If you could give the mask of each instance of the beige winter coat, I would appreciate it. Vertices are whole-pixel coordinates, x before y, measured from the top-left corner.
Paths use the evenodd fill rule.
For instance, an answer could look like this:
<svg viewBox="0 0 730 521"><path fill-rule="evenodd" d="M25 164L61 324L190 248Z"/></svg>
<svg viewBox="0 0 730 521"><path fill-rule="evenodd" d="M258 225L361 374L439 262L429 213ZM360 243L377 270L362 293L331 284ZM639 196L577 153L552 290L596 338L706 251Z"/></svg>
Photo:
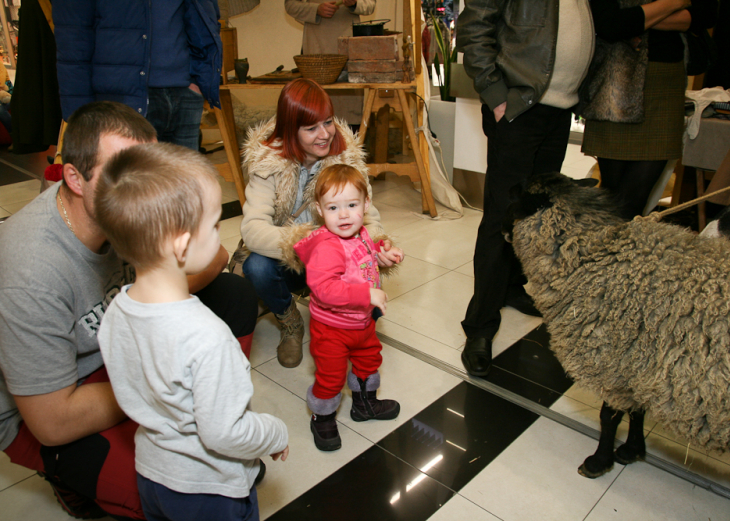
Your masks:
<svg viewBox="0 0 730 521"><path fill-rule="evenodd" d="M310 180L304 192L304 201L308 205L314 220L311 224L290 224L289 219L295 209L300 163L280 157L279 152L262 143L274 131L275 117L267 122L251 129L243 146L243 168L246 185L241 234L246 248L260 255L280 260L289 267L298 271L303 267L293 250L293 245L323 223L315 208L313 195L318 173ZM320 161L321 165L320 171L328 166L336 164L347 164L359 170L368 183L368 196L373 199L368 177L368 171L364 161L365 153L357 143L354 135L345 124L336 120L336 127L346 140L347 148L341 154L327 157ZM363 222L374 242L387 238L380 223L380 215L372 203Z"/></svg>
<svg viewBox="0 0 730 521"><path fill-rule="evenodd" d="M352 24L360 21L360 15L371 15L375 8L375 0L359 0L353 9L341 5L332 18L323 18L316 14L318 5L332 0L311 0L307 2L300 0L286 0L285 5L286 12L304 26L302 48L304 54L338 54L338 37L343 36L352 36ZM361 123L363 103L363 95L361 90L356 91L344 91L330 92L336 115L354 126Z"/></svg>

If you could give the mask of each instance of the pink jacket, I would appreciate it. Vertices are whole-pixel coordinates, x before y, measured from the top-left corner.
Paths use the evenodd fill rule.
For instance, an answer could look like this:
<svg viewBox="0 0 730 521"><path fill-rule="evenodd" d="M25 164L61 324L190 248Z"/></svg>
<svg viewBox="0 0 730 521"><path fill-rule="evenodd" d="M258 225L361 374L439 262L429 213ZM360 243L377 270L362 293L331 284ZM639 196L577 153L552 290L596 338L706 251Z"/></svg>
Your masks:
<svg viewBox="0 0 730 521"><path fill-rule="evenodd" d="M380 288L380 280L376 254L382 246L382 241L374 244L365 228L360 229L359 235L346 239L341 238L322 226L294 245L294 250L306 266L306 279L311 292L309 309L312 317L325 324L344 329L364 329L370 324L373 307L370 303L370 288Z"/></svg>

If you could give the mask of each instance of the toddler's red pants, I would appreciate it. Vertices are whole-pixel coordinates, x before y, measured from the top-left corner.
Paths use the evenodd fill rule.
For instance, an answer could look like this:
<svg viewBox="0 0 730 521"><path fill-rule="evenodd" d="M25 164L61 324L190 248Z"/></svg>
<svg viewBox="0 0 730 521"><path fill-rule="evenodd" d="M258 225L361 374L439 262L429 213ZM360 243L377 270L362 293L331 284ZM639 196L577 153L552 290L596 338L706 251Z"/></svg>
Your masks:
<svg viewBox="0 0 730 521"><path fill-rule="evenodd" d="M371 375L377 372L382 362L382 346L376 335L375 326L375 321L371 321L369 326L362 330L354 330L342 329L330 326L311 318L310 323L310 331L311 335L310 350L316 366L315 381L312 392L316 398L327 400L337 396L343 388L347 377L348 367L348 359L352 364L352 371L358 378L365 380Z"/></svg>

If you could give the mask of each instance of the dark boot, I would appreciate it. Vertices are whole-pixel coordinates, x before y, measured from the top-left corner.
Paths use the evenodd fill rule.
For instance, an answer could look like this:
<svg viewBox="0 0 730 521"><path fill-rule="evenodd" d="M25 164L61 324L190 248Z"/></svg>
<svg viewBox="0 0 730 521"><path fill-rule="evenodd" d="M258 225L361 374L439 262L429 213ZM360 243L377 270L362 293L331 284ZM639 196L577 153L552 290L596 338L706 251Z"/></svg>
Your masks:
<svg viewBox="0 0 730 521"><path fill-rule="evenodd" d="M378 372L363 380L355 376L351 371L348 375L348 383L352 391L352 399L351 418L357 422L366 421L371 419L382 420L387 420L396 418L400 411L400 406L398 402L394 400L381 400L377 399L376 395L380 382L380 377Z"/></svg>
<svg viewBox="0 0 730 521"><path fill-rule="evenodd" d="M99 519L108 515L95 501L75 492L63 484L59 480L44 473L38 472L51 486L58 502L68 515L77 519Z"/></svg>
<svg viewBox="0 0 730 521"><path fill-rule="evenodd" d="M336 419L336 412L326 415L321 415L313 414L310 423L310 429L313 434L316 447L322 451L333 451L341 448L341 439L339 435Z"/></svg>
<svg viewBox="0 0 730 521"><path fill-rule="evenodd" d="M317 398L313 393L313 386L310 386L307 391L307 405L313 413L310 423L310 429L314 437L315 444L318 449L324 451L333 451L341 448L341 439L339 435L336 419L336 413L341 401L341 393L332 398L326 399Z"/></svg>

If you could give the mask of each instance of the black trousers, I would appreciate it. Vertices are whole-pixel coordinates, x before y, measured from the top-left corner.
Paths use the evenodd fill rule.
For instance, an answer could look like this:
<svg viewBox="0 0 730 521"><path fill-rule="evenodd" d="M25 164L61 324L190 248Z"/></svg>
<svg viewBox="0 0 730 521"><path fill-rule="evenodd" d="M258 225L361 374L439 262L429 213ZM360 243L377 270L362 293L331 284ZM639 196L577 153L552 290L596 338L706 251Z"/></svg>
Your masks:
<svg viewBox="0 0 730 521"><path fill-rule="evenodd" d="M510 122L503 118L497 123L492 112L486 105L482 105L482 120L483 130L488 139L488 163L484 193L484 214L479 227L474 256L474 293L461 326L469 338L479 337L491 339L500 328L500 310L504 305L508 287L526 282L511 245L504 240L501 231L502 220L510 203L509 192L514 185L524 184L535 174L553 171L560 171L566 152L570 129L571 111L538 104Z"/></svg>

